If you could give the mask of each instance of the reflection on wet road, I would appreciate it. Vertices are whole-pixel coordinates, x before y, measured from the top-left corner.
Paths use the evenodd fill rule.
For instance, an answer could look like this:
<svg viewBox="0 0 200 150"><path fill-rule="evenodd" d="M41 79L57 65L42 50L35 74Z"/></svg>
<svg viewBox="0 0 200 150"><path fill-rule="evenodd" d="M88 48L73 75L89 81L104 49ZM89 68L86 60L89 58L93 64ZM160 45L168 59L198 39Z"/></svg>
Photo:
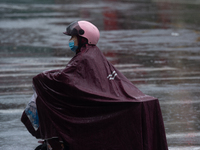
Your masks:
<svg viewBox="0 0 200 150"><path fill-rule="evenodd" d="M134 84L145 93L153 96L159 98L163 116L167 137L169 149L174 150L180 149L183 150L200 149L200 66L200 29L198 25L200 24L199 4L194 5L192 0L188 3L170 3L157 1L138 3L140 2L128 2L99 0L97 3L78 0L79 4L72 3L67 1L50 0L45 3L38 1L30 1L30 3L25 3L19 0L13 2L11 0L0 3L0 67L0 149L29 149L33 149L37 144L37 140L29 134L20 121L20 116L32 93L32 77L43 71L51 69L64 68L73 55L67 47L69 38L61 33L66 30L66 25L75 20L84 19L92 22L100 28L101 36L98 46L103 52L106 57Z"/></svg>

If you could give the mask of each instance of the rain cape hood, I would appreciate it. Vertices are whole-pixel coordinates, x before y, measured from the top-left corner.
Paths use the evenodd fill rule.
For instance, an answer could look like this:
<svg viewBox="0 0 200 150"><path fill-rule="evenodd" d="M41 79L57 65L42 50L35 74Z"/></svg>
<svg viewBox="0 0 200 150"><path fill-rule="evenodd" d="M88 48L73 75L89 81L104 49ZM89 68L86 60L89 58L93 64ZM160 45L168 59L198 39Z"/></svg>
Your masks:
<svg viewBox="0 0 200 150"><path fill-rule="evenodd" d="M71 59L71 60L64 69L43 72L33 78L33 84L36 90L37 96L36 102L39 119L39 127L37 131L30 127L30 123L23 113L22 121L33 135L38 138L46 139L54 137L58 137L68 142L70 146L70 150L168 150L167 145L165 131L162 116L158 99L144 94L137 88L110 63L96 46L88 46L82 47L81 51Z"/></svg>

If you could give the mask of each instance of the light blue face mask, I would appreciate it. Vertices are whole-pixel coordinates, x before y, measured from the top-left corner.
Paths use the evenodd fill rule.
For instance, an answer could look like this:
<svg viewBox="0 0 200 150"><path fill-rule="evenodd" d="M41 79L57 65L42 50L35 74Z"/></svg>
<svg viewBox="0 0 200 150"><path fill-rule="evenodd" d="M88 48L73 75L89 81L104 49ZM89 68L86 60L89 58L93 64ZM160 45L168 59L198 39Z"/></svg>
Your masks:
<svg viewBox="0 0 200 150"><path fill-rule="evenodd" d="M78 48L79 47L74 45L74 40L70 40L69 42L69 46L72 51L75 52L76 52L76 51Z"/></svg>

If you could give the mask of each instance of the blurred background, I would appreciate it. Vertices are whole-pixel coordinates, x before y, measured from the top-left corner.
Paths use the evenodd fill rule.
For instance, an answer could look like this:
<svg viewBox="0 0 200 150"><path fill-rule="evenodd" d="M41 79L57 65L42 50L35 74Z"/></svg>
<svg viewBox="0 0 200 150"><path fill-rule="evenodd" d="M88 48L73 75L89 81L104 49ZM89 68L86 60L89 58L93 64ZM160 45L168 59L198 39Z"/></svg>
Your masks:
<svg viewBox="0 0 200 150"><path fill-rule="evenodd" d="M86 20L91 22L99 28L100 32L100 40L97 46L101 49L105 56L135 85L146 94L156 97L159 99L163 116L169 149L172 150L196 150L200 149L200 49L200 0L103 0L9 0L0 0L0 149L5 150L22 150L20 149L32 150L38 145L37 140L30 135L20 120L21 115L32 94L32 77L45 70L52 69L63 68L74 55L70 50L68 46L69 37L63 34L68 24L74 21L81 20Z"/></svg>

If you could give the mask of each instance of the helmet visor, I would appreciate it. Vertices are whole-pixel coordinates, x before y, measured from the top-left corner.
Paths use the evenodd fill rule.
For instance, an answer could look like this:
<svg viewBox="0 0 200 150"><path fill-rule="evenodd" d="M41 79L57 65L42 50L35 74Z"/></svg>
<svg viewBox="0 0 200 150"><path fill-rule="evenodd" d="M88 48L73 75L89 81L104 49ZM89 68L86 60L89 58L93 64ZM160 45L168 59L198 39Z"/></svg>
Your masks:
<svg viewBox="0 0 200 150"><path fill-rule="evenodd" d="M64 34L72 36L80 34L77 32L80 31L81 28L80 27L77 21L76 21L74 22L73 22L69 25L67 26L66 31L65 33L64 31Z"/></svg>

